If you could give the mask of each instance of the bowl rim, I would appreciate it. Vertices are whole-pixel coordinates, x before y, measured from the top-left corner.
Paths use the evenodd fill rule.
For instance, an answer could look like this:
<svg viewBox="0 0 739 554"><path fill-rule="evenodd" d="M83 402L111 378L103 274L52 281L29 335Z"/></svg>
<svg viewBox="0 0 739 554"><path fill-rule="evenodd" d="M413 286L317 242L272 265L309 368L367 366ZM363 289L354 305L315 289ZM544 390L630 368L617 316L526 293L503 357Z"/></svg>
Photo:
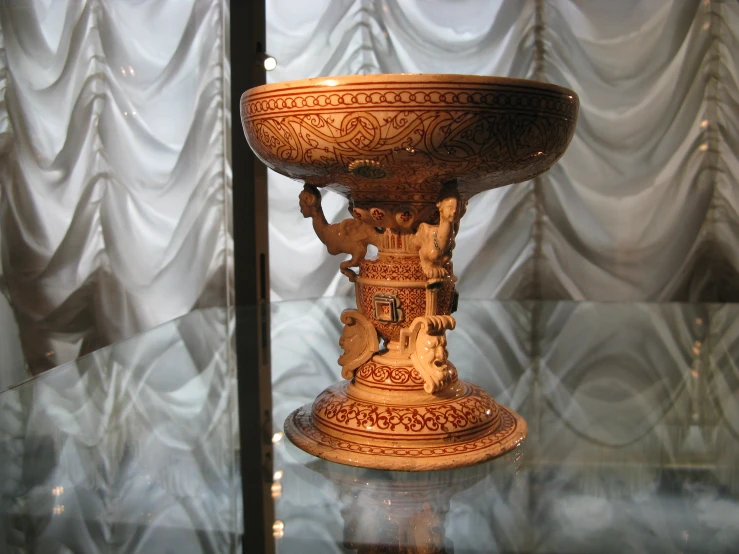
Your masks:
<svg viewBox="0 0 739 554"><path fill-rule="evenodd" d="M574 91L562 86L535 80L509 77L459 74L394 73L389 74L374 74L327 76L275 82L257 86L249 89L242 94L241 101L245 101L253 96L277 91L284 92L289 90L298 91L302 88L317 87L338 88L367 85L368 81L375 85L380 85L384 83L393 84L436 83L440 85L464 85L476 87L495 86L537 89L557 93L567 97L579 104L579 97Z"/></svg>

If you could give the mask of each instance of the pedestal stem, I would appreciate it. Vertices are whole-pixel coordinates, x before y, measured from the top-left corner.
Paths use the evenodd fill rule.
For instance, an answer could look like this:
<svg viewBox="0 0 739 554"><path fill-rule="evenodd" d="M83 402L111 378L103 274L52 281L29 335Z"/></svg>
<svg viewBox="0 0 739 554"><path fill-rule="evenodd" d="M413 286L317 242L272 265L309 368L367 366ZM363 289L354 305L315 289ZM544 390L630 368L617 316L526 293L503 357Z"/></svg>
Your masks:
<svg viewBox="0 0 739 554"><path fill-rule="evenodd" d="M524 439L526 426L517 414L499 406L484 390L459 380L455 366L448 360L446 333L457 325L451 314L457 301L451 257L464 203L451 187L437 204L436 224L429 221L415 222L412 210L400 212L394 220L381 209L353 210L354 217L337 224L328 224L321 209L319 191L307 185L300 198L302 214L313 219L313 227L331 253L345 252L352 257L341 264L342 271L355 283L357 308L342 312L343 331L339 343L344 351L339 360L346 381L326 389L311 406L302 407L289 418L285 427L288 437L300 447L322 458L365 467L413 470L449 468L476 463L504 453ZM369 260L364 258L369 243L378 247L378 258ZM415 213L432 213L427 206Z"/></svg>

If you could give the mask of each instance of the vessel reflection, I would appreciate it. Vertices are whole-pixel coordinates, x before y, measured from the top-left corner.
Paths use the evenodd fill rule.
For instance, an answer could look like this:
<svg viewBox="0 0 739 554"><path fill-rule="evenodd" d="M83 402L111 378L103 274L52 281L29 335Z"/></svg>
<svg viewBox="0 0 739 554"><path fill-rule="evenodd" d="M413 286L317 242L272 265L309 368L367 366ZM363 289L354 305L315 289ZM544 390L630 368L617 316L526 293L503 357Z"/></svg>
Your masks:
<svg viewBox="0 0 739 554"><path fill-rule="evenodd" d="M351 467L320 460L303 465L297 472L299 476L314 472L328 479L336 489L343 523L343 548L362 554L386 553L409 554L442 554L454 552L452 541L446 536L445 523L452 499L464 503L464 499L457 498L474 487L498 489L494 483L510 483L520 470L524 451L520 447L510 453L488 463L456 470L425 472L390 472ZM312 476L306 475L312 482Z"/></svg>

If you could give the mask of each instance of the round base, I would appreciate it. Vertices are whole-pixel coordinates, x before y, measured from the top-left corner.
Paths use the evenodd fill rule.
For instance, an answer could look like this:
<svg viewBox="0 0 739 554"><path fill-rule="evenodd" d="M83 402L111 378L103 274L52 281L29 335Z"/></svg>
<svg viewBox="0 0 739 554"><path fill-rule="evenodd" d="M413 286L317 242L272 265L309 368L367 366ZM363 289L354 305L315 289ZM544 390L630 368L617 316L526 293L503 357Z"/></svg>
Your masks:
<svg viewBox="0 0 739 554"><path fill-rule="evenodd" d="M313 420L312 404L308 404L294 411L286 420L284 426L285 434L293 444L316 457L337 463L365 468L402 471L422 471L450 469L469 466L485 462L502 455L516 448L525 440L527 433L527 423L514 411L497 403L501 423L483 434L470 439L441 444L435 443L425 444L417 439L406 438L401 435L395 436L390 444L377 444L370 440L365 441L355 436L329 434L316 426ZM472 387L486 395L480 388Z"/></svg>

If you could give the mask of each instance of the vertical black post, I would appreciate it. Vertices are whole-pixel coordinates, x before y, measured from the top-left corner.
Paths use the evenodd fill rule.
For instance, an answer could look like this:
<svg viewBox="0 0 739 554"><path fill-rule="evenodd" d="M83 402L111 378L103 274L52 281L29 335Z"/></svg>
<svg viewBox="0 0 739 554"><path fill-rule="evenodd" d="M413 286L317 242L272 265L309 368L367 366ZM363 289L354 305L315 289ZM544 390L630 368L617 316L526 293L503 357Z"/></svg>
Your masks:
<svg viewBox="0 0 739 554"><path fill-rule="evenodd" d="M230 50L231 70L233 201L234 262L234 281L237 319L236 328L236 344L239 410L241 475L243 492L244 534L242 538L244 552L271 553L276 550L271 528L275 519L273 503L270 492L272 473L272 442L270 351L267 198L267 170L252 153L244 137L240 117L240 96L248 89L265 83L265 69L257 60L257 53L265 50L265 0L230 1Z"/></svg>

